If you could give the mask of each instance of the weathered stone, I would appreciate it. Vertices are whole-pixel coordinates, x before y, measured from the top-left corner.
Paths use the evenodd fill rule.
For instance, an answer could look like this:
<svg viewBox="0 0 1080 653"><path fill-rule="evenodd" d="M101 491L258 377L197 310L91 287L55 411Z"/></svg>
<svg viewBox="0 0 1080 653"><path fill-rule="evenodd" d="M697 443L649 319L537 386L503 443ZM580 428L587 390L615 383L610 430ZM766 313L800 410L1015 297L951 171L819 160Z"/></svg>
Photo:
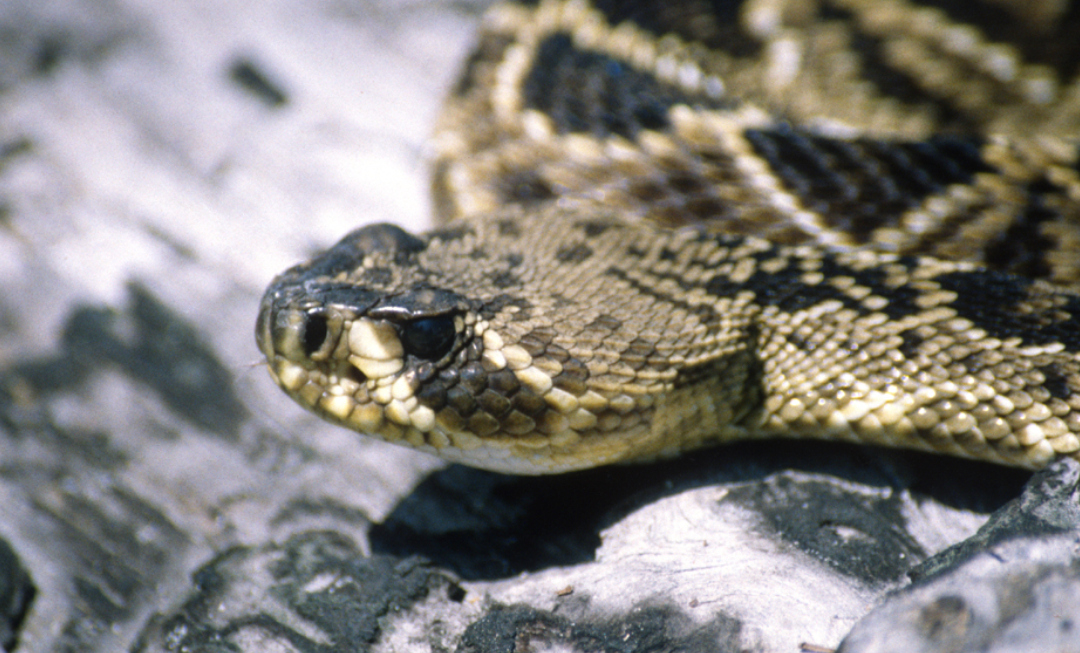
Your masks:
<svg viewBox="0 0 1080 653"><path fill-rule="evenodd" d="M1036 474L1020 497L998 510L976 534L923 562L911 571L912 585L896 592L857 625L839 648L842 653L916 653L948 650L957 652L1074 651L1080 646L1080 462L1063 460Z"/></svg>

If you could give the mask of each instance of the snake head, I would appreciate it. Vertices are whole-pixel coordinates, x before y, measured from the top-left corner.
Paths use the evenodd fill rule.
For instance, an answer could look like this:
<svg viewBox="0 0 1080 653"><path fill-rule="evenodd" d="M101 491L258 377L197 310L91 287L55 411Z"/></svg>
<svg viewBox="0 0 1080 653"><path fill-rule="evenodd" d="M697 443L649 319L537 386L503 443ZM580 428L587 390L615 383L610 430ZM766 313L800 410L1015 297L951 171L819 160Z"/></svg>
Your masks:
<svg viewBox="0 0 1080 653"><path fill-rule="evenodd" d="M465 232L442 231L420 238L391 225L374 225L355 230L320 256L286 271L272 282L262 301L255 337L276 382L297 402L330 421L361 432L482 467L508 469L502 458L515 457L497 442L544 444L566 426L542 395L553 387L550 379L532 367L532 357L521 346L507 347L491 323L499 309L516 311L507 301L481 292L470 300L463 289L477 289L477 279L460 270L439 270L439 262L461 258L446 256L445 246L460 241Z"/></svg>
<svg viewBox="0 0 1080 653"><path fill-rule="evenodd" d="M395 226L380 224L357 229L314 260L291 268L274 280L262 299L255 337L277 383L301 404L332 421L391 440L409 438L419 447L436 425L435 411L419 402L418 391L460 358L468 358L475 320L469 301L453 291L434 287L410 273L415 256L427 247L427 242Z"/></svg>
<svg viewBox="0 0 1080 653"><path fill-rule="evenodd" d="M331 421L360 432L434 453L449 460L498 471L528 474L560 472L616 461L667 455L668 441L656 436L685 419L708 426L736 419L727 408L665 411L680 372L670 359L705 360L704 347L715 348L714 338L700 317L647 293L632 293L632 283L610 266L642 241L638 234L613 223L592 220L554 228L540 216L534 224L517 215L481 219L416 236L389 225L370 226L351 233L331 249L275 278L263 299L255 336L276 382L298 403ZM660 312L672 326L658 331L639 328L643 316ZM604 303L597 298L608 293L624 299ZM522 237L524 227L537 237Z"/></svg>

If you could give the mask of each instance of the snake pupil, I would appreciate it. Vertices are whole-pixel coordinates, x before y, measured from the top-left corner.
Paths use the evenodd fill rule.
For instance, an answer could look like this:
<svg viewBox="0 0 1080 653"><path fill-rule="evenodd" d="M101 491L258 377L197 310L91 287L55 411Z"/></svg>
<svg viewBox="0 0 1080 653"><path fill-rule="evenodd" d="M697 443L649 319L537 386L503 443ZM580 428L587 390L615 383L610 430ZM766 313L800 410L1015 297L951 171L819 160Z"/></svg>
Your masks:
<svg viewBox="0 0 1080 653"><path fill-rule="evenodd" d="M422 359L429 360L439 360L448 353L454 341L456 331L453 318L445 315L435 317L416 319L403 324L401 328L401 336L402 344L406 352Z"/></svg>
<svg viewBox="0 0 1080 653"><path fill-rule="evenodd" d="M325 316L320 313L314 312L307 314L304 329L303 342L304 352L306 356L311 357L322 347L326 340L328 335L328 324Z"/></svg>

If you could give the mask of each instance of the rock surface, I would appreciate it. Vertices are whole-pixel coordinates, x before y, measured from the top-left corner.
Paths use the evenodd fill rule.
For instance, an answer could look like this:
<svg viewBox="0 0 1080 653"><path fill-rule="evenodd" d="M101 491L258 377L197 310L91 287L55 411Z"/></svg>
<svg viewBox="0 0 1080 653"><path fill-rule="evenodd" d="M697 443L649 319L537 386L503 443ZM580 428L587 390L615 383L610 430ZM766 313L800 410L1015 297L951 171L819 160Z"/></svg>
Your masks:
<svg viewBox="0 0 1080 653"><path fill-rule="evenodd" d="M1077 466L1065 463L1036 478L1019 500L1027 475L982 464L816 443L761 443L720 449L666 464L590 471L553 478L512 478L457 467L327 426L285 400L261 368L252 335L258 300L270 277L364 222L390 221L420 229L427 216L426 138L486 1L366 0L249 3L52 0L0 4L0 372L0 540L0 644L17 651L797 651L803 643L849 651L918 650L1080 650Z"/></svg>
<svg viewBox="0 0 1080 653"><path fill-rule="evenodd" d="M963 651L1074 651L1080 648L1080 464L1066 459L1034 476L1022 496L995 512L977 534L921 563L908 573L914 583L896 593L857 625L841 647L841 653Z"/></svg>

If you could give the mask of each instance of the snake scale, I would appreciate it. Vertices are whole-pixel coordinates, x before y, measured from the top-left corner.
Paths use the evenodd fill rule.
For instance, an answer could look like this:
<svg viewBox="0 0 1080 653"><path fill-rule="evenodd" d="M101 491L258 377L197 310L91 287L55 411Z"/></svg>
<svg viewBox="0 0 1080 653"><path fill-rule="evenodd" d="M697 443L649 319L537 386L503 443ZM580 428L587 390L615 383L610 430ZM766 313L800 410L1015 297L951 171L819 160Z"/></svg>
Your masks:
<svg viewBox="0 0 1080 653"><path fill-rule="evenodd" d="M536 0L498 4L486 14L477 46L451 91L434 138L434 197L439 227L417 236L387 224L362 227L316 257L277 276L263 298L256 334L274 379L297 402L335 423L482 468L521 474L553 473L622 461L652 460L713 443L765 437L821 438L926 450L1031 468L1080 452L1080 10L1060 1L1002 0L686 0Z"/></svg>

